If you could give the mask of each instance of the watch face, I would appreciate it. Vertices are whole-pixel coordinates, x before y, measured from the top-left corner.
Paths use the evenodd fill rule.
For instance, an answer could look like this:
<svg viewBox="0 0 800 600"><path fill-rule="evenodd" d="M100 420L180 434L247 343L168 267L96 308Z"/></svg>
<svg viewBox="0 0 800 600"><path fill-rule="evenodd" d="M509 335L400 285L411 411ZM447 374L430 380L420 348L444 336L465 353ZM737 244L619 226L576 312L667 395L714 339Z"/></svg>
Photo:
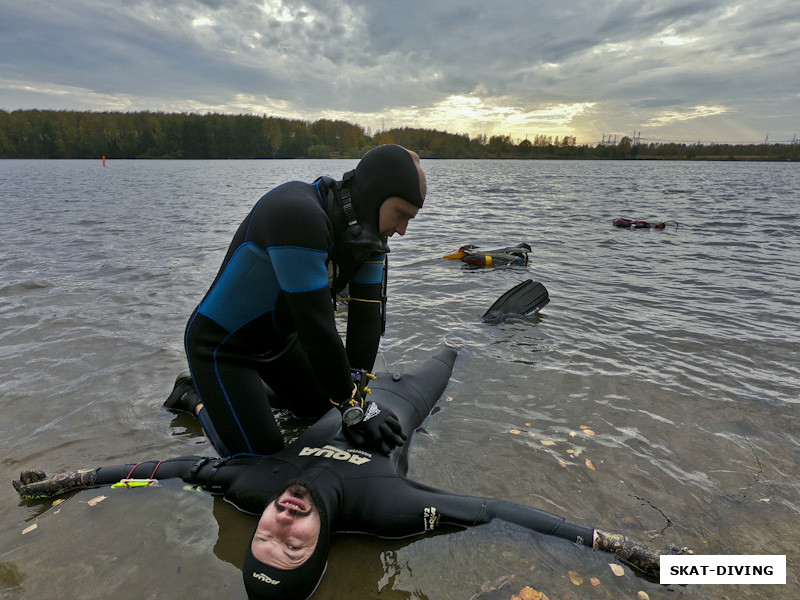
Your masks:
<svg viewBox="0 0 800 600"><path fill-rule="evenodd" d="M343 413L342 417L344 422L347 426L351 426L359 423L363 419L364 413L363 409L361 407L353 406L347 408Z"/></svg>

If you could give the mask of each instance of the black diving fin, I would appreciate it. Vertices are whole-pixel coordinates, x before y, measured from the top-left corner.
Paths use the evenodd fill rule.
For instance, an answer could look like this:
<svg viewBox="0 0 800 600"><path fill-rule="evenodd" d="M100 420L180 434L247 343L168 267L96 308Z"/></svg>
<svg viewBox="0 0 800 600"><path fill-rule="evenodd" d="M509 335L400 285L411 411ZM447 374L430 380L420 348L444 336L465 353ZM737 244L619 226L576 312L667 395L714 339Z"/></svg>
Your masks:
<svg viewBox="0 0 800 600"><path fill-rule="evenodd" d="M529 279L521 283L503 294L489 309L482 317L484 322L497 323L508 317L523 317L537 313L549 303L549 293L543 284Z"/></svg>

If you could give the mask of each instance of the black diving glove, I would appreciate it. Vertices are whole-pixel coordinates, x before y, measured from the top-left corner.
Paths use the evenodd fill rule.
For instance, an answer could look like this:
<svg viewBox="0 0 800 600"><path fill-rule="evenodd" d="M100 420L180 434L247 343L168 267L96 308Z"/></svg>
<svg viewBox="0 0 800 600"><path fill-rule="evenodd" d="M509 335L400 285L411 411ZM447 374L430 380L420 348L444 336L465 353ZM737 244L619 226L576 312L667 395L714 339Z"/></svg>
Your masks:
<svg viewBox="0 0 800 600"><path fill-rule="evenodd" d="M336 405L340 409L342 416L342 426L344 434L351 443L360 447L368 447L388 455L394 447L402 445L406 439L396 415L389 409L381 408L374 402L365 402L364 397L372 391L367 387L369 381L377 378L371 374L367 370L353 369L350 374L354 385L351 397L346 401Z"/></svg>
<svg viewBox="0 0 800 600"><path fill-rule="evenodd" d="M359 447L368 447L387 455L396 447L402 445L406 439L396 415L389 409L379 407L375 402L369 401L363 407L363 419L353 424L344 423L345 416L343 412L343 431L350 442Z"/></svg>

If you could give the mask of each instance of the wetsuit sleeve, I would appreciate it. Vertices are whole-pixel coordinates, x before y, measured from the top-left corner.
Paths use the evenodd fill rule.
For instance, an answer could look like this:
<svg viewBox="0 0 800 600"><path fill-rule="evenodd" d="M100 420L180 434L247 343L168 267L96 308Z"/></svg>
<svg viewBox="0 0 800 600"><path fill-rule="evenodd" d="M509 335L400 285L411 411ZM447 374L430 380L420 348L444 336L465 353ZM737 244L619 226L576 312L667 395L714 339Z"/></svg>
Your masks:
<svg viewBox="0 0 800 600"><path fill-rule="evenodd" d="M292 248L282 247L268 249L280 286L291 314L300 344L308 356L319 381L327 391L330 398L339 401L350 396L352 385L349 375L350 367L341 338L336 328L333 306L330 295L326 263L327 253L305 248Z"/></svg>
<svg viewBox="0 0 800 600"><path fill-rule="evenodd" d="M347 354L352 367L372 371L383 329L385 260L386 253L377 253L369 256L356 272L349 283L350 293L346 339Z"/></svg>
<svg viewBox="0 0 800 600"><path fill-rule="evenodd" d="M499 499L471 497L436 492L432 497L431 507L425 508L423 512L428 524L427 529L433 529L433 523L444 523L453 525L472 526L488 523L496 518L522 527L529 530L566 539L579 544L592 546L594 530L589 527L571 522L559 516L528 506Z"/></svg>
<svg viewBox="0 0 800 600"><path fill-rule="evenodd" d="M190 483L194 467L201 462L204 464L210 460L195 456L189 456L160 461L154 460L138 463L96 468L96 485L112 485L125 479L146 480L150 479L159 480L178 478Z"/></svg>
<svg viewBox="0 0 800 600"><path fill-rule="evenodd" d="M540 533L556 536L586 545L591 545L594 532L592 528L570 522L563 518L535 508L503 500L451 494L407 480L406 479L385 480L368 492L369 502L364 502L361 509L365 519L364 526L366 531L388 537L401 537L432 530L444 524L467 527L488 523L494 519L500 519Z"/></svg>
<svg viewBox="0 0 800 600"><path fill-rule="evenodd" d="M137 487L151 485L159 479L181 478L187 481L193 471L192 467L197 461L199 457L185 457L166 461L152 461L140 463L71 471L48 477L44 472L36 470L23 471L20 475L20 480L13 481L12 485L23 498L30 499L48 498L67 492L83 489L109 485L120 484L127 487Z"/></svg>
<svg viewBox="0 0 800 600"><path fill-rule="evenodd" d="M258 242L263 243L268 254L283 298L287 306L301 346L308 356L317 378L331 398L338 401L351 395L352 385L349 374L350 368L343 342L337 330L329 287L327 263L329 249L332 243L330 224L316 202L304 196L295 197L290 194L283 194L278 202L273 204L267 218L261 219L258 224Z"/></svg>
<svg viewBox="0 0 800 600"><path fill-rule="evenodd" d="M480 523L484 510L483 499L447 494L397 476L366 478L347 482L351 488L347 489L344 530L376 534L381 537L398 538L430 531L443 524L468 527Z"/></svg>
<svg viewBox="0 0 800 600"><path fill-rule="evenodd" d="M496 518L518 525L530 530L545 534L567 539L579 544L592 546L594 530L589 527L571 522L559 516L531 507L503 500L493 499L484 499L484 513L482 517L484 523Z"/></svg>
<svg viewBox="0 0 800 600"><path fill-rule="evenodd" d="M187 483L201 486L212 493L225 493L242 475L246 475L245 479L252 480L257 475L262 478L258 480L260 496L256 498L256 505L264 506L263 494L274 493L264 480L264 473L274 478L276 469L265 469L259 468L257 460L252 458L234 460L194 456L186 456L162 461L153 460L139 463L96 468L95 472L96 476L95 485L112 485L127 479L132 480L155 480L180 479Z"/></svg>

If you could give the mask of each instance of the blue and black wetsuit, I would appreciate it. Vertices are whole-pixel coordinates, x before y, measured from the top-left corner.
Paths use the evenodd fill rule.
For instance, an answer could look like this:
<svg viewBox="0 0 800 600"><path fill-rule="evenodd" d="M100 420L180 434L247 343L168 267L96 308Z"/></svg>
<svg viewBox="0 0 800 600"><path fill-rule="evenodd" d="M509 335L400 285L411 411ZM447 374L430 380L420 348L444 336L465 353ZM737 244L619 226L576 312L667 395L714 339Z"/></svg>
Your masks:
<svg viewBox="0 0 800 600"><path fill-rule="evenodd" d="M351 368L372 370L382 330L382 306L387 246L385 238L365 232L357 245L349 243L345 217L340 205L341 182L322 177L313 184L292 182L279 186L262 197L238 228L214 282L188 322L185 339L188 362L200 397L226 450L217 448L223 455L270 455L284 448L283 438L270 410L271 406L289 408L301 417L318 417L331 407L330 401L349 398L353 385L349 373ZM336 328L332 295L348 285L350 294L346 350Z"/></svg>

